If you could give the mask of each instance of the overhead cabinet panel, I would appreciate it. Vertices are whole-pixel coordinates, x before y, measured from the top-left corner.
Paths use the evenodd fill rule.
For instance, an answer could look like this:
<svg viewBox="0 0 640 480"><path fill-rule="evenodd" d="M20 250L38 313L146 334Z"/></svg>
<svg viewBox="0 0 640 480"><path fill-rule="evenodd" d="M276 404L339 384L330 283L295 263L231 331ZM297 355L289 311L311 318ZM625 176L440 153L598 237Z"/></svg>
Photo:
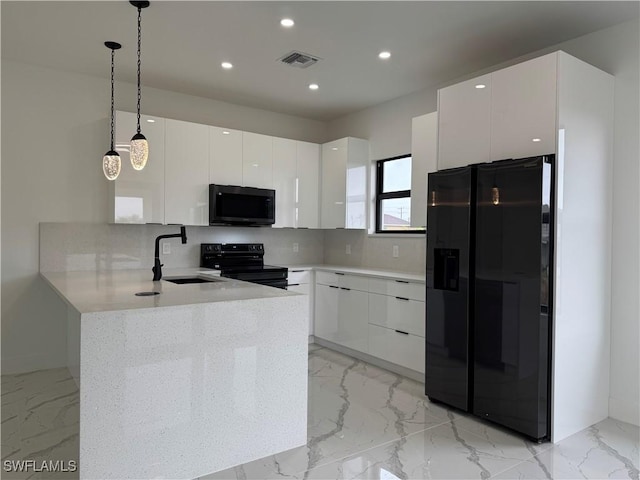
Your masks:
<svg viewBox="0 0 640 480"><path fill-rule="evenodd" d="M120 176L109 185L111 206L110 211L110 221L117 223L165 223L165 120L160 118L141 115L141 121L142 131L147 138L149 145L149 159L144 169L140 171L134 170L131 164L129 154L129 148L131 137L136 133L136 114L118 111L116 115L115 145L116 151L120 154L122 164Z"/></svg>
<svg viewBox="0 0 640 480"><path fill-rule="evenodd" d="M297 150L296 141L282 138L273 138L273 187L276 191L276 221L273 227L287 227L291 228L295 226L296 202L296 164Z"/></svg>
<svg viewBox="0 0 640 480"><path fill-rule="evenodd" d="M524 157L554 153L556 149L557 75L557 53L553 53L495 72L491 74L492 89L491 112L491 160L497 160Z"/></svg>
<svg viewBox="0 0 640 480"><path fill-rule="evenodd" d="M166 154L170 161L166 162L165 200L166 224L208 225L208 185L202 181L209 178L209 128L205 125L173 120L166 120Z"/></svg>
<svg viewBox="0 0 640 480"><path fill-rule="evenodd" d="M364 140L353 138L345 138L322 145L322 183L321 206L321 228L347 228L362 229L366 228L366 188L368 153L368 143Z"/></svg>
<svg viewBox="0 0 640 480"><path fill-rule="evenodd" d="M249 132L243 132L243 185L249 187L273 189L273 137Z"/></svg>
<svg viewBox="0 0 640 480"><path fill-rule="evenodd" d="M437 112L433 112L412 119L412 146L411 185L411 227L426 227L427 186L427 175L432 172L437 171L437 126L438 116Z"/></svg>
<svg viewBox="0 0 640 480"><path fill-rule="evenodd" d="M234 130L211 126L209 130L209 182L214 184L227 185L242 185L243 177L243 131Z"/></svg>
<svg viewBox="0 0 640 480"><path fill-rule="evenodd" d="M320 145L307 142L298 141L296 144L297 149L296 156L297 161L296 165L297 173L296 198L296 221L295 226L301 228L319 228L320 196L320 177L321 155Z"/></svg>
<svg viewBox="0 0 640 480"><path fill-rule="evenodd" d="M480 77L441 89L438 93L438 169L454 168L474 163L486 162L490 160L491 97L493 88L491 75L485 75Z"/></svg>

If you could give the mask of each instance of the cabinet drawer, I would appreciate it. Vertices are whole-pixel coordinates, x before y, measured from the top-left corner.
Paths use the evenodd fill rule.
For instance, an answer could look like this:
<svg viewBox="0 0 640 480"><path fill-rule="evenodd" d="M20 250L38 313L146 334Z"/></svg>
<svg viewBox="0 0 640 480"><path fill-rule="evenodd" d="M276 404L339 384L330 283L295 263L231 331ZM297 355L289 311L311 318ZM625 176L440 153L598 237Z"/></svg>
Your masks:
<svg viewBox="0 0 640 480"><path fill-rule="evenodd" d="M310 277L311 273L309 270L305 270L292 268L288 270L288 284L310 284Z"/></svg>
<svg viewBox="0 0 640 480"><path fill-rule="evenodd" d="M425 294L426 286L422 283L412 282L401 280L371 278L369 281L369 292L396 297L400 297L412 299L412 300L425 301Z"/></svg>
<svg viewBox="0 0 640 480"><path fill-rule="evenodd" d="M369 323L395 330L398 330L422 337L425 337L425 303L419 301L370 293L369 296Z"/></svg>
<svg viewBox="0 0 640 480"><path fill-rule="evenodd" d="M369 347L369 354L374 356L421 373L425 372L425 339L411 334L402 334L390 329L373 325L369 325L368 329L369 335L368 341Z"/></svg>
<svg viewBox="0 0 640 480"><path fill-rule="evenodd" d="M368 291L368 279L365 277L354 275L345 274L340 272L330 272L318 271L316 274L316 283L324 285L331 285L353 290L364 291L364 292Z"/></svg>

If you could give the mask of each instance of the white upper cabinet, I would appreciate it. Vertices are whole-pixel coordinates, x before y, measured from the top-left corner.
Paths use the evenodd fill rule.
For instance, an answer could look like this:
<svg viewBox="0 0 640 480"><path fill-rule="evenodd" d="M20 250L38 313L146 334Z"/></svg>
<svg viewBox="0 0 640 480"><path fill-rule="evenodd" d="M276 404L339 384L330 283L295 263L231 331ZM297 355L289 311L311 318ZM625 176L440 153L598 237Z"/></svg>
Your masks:
<svg viewBox="0 0 640 480"><path fill-rule="evenodd" d="M437 171L437 125L438 117L437 112L433 112L412 119L412 154L411 177L411 227L426 227L427 186L427 174Z"/></svg>
<svg viewBox="0 0 640 480"><path fill-rule="evenodd" d="M368 143L364 140L353 138L344 138L322 145L322 152L321 228L347 228L362 229L366 228L366 188L368 153Z"/></svg>
<svg viewBox="0 0 640 480"><path fill-rule="evenodd" d="M243 185L249 187L273 189L273 137L249 132L243 132Z"/></svg>
<svg viewBox="0 0 640 480"><path fill-rule="evenodd" d="M490 160L490 143L492 80L490 75L486 75L438 90L438 155L437 166L439 170L469 165L473 163L486 162Z"/></svg>
<svg viewBox="0 0 640 480"><path fill-rule="evenodd" d="M531 156L554 153L556 149L556 132L557 90L556 86L557 72L557 53L553 53L511 67L500 70L491 74L492 89L491 96L491 159L521 158Z"/></svg>
<svg viewBox="0 0 640 480"><path fill-rule="evenodd" d="M273 188L276 192L276 221L273 227L289 227L291 228L295 226L296 203L296 180L297 146L295 140L273 137Z"/></svg>
<svg viewBox="0 0 640 480"><path fill-rule="evenodd" d="M439 90L438 97L438 169L454 168L477 163L555 153L556 149L558 54L553 53Z"/></svg>
<svg viewBox="0 0 640 480"><path fill-rule="evenodd" d="M243 131L234 130L211 126L209 129L209 183L223 185L242 185L243 177Z"/></svg>
<svg viewBox="0 0 640 480"><path fill-rule="evenodd" d="M296 156L297 181L296 190L296 219L295 226L299 228L319 228L319 213L320 207L319 203L320 193L319 189L321 161L321 149L320 145L314 143L298 141L296 144L297 149Z"/></svg>
<svg viewBox="0 0 640 480"><path fill-rule="evenodd" d="M136 113L116 111L115 149L121 156L122 166L120 175L114 182L110 182L110 221L116 223L165 223L165 194L164 190L165 170L165 148L164 144L165 130L165 119L141 115L141 128L149 143L149 159L144 169L140 171L134 170L131 164L129 156L129 147L131 138L136 132Z"/></svg>
<svg viewBox="0 0 640 480"><path fill-rule="evenodd" d="M209 179L209 126L174 120L166 120L165 146L167 159L165 173L165 195L166 199L165 212L165 223L170 224L201 225L208 225L208 185L204 179Z"/></svg>

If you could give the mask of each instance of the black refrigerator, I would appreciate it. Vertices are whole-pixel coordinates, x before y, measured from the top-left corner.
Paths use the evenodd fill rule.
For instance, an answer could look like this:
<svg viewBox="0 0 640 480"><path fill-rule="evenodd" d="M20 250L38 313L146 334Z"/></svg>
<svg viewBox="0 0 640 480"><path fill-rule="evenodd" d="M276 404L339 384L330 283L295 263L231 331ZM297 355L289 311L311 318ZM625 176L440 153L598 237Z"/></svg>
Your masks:
<svg viewBox="0 0 640 480"><path fill-rule="evenodd" d="M426 353L425 392L430 399L464 410L538 440L550 438L551 309L553 270L553 237L554 155L507 160L435 172L428 177L426 295Z"/></svg>

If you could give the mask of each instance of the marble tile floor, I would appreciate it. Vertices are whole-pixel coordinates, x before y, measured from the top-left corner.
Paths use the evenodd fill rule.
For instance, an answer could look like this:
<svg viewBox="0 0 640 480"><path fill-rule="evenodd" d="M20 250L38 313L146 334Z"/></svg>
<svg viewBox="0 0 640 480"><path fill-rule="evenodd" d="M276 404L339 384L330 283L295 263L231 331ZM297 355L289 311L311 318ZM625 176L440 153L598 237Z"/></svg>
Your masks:
<svg viewBox="0 0 640 480"><path fill-rule="evenodd" d="M383 480L406 479L570 479L639 478L639 427L608 419L557 444L537 444L473 418L432 403L424 397L421 384L327 349L309 345L309 414L308 445L205 476L200 479L374 479ZM2 377L2 459L27 459L78 460L78 392L66 368ZM39 474L3 474L1 478L75 478L71 473L54 475L43 472Z"/></svg>

